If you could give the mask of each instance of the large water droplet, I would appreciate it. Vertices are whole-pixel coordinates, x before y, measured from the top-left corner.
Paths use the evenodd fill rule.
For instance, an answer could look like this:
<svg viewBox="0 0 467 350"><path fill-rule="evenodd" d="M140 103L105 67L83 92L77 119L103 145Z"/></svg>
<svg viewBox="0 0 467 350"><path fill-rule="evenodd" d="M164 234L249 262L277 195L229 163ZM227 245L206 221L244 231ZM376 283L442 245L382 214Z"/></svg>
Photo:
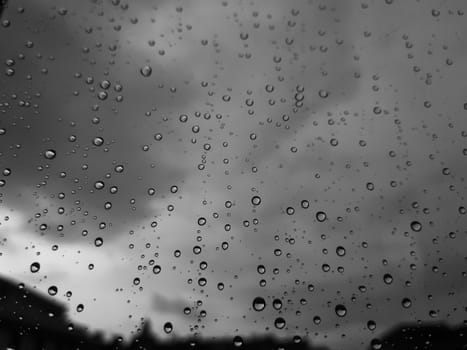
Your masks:
<svg viewBox="0 0 467 350"><path fill-rule="evenodd" d="M411 229L415 232L420 232L422 228L422 226L420 222L416 221L412 221L410 225Z"/></svg>
<svg viewBox="0 0 467 350"><path fill-rule="evenodd" d="M52 296L55 296L57 294L58 290L59 289L55 286L50 286L48 289L48 294Z"/></svg>
<svg viewBox="0 0 467 350"><path fill-rule="evenodd" d="M243 341L242 337L241 337L237 335L233 339L233 345L236 347L242 347L243 345Z"/></svg>
<svg viewBox="0 0 467 350"><path fill-rule="evenodd" d="M403 298L401 303L404 308L410 308L412 304L411 300L408 298Z"/></svg>
<svg viewBox="0 0 467 350"><path fill-rule="evenodd" d="M276 310L280 310L282 307L282 301L279 299L274 299L273 302L273 308Z"/></svg>
<svg viewBox="0 0 467 350"><path fill-rule="evenodd" d="M95 239L94 243L96 247L99 247L103 245L103 239L100 237L99 237Z"/></svg>
<svg viewBox="0 0 467 350"><path fill-rule="evenodd" d="M262 297L256 297L253 301L253 309L258 312L264 310L266 306L266 302L265 301Z"/></svg>
<svg viewBox="0 0 467 350"><path fill-rule="evenodd" d="M337 316L342 317L346 316L347 312L347 310L345 306L341 304L337 304L335 308L335 312Z"/></svg>
<svg viewBox="0 0 467 350"><path fill-rule="evenodd" d="M391 284L393 282L393 278L391 274L384 274L383 279L384 283L389 284Z"/></svg>
<svg viewBox="0 0 467 350"><path fill-rule="evenodd" d="M285 327L286 323L285 319L281 317L277 317L279 318L276 318L274 322L274 326L278 329L283 329Z"/></svg>
<svg viewBox="0 0 467 350"><path fill-rule="evenodd" d="M326 220L327 216L325 212L321 211L320 211L316 213L316 220L319 222L324 222Z"/></svg>
<svg viewBox="0 0 467 350"><path fill-rule="evenodd" d="M163 327L165 333L170 334L172 332L173 328L173 326L171 322L166 322Z"/></svg>
<svg viewBox="0 0 467 350"><path fill-rule="evenodd" d="M30 266L30 271L33 273L37 273L40 269L40 263L38 262L33 262Z"/></svg>
<svg viewBox="0 0 467 350"><path fill-rule="evenodd" d="M104 139L101 137L95 137L92 142L94 144L92 145L98 146L96 147L102 146L103 142L104 144Z"/></svg>
<svg viewBox="0 0 467 350"><path fill-rule="evenodd" d="M252 204L256 206L261 204L261 197L257 196L253 196L251 200Z"/></svg>
<svg viewBox="0 0 467 350"><path fill-rule="evenodd" d="M346 252L345 248L341 246L338 246L336 249L336 254L341 257L344 256L345 256Z"/></svg>

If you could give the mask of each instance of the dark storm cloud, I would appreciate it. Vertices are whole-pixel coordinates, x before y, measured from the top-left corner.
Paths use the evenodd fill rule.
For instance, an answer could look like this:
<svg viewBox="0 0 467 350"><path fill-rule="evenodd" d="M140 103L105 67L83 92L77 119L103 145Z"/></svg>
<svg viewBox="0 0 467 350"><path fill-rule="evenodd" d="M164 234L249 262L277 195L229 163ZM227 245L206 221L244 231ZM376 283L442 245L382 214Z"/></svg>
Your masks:
<svg viewBox="0 0 467 350"><path fill-rule="evenodd" d="M75 21L87 12L87 8L70 3L66 14L60 15L61 10L36 3L28 7L24 14L17 14L14 8L9 8L6 14L14 24L3 30L4 40L9 33L14 33L15 39L4 49L2 57L16 60L14 67L15 74L10 77L3 75L3 97L9 102L3 106L4 116L1 122L7 133L2 136L2 164L14 172L5 190L7 199L11 206L31 215L48 207L50 211L45 219L41 218L39 223L65 224L65 240L82 239L78 231L83 229L96 230L100 221L112 225L111 231L116 232L147 219L147 225L158 213L147 208L148 190L154 187L157 198L168 193L170 186L180 184L185 176L183 169L173 165L167 154L171 146L169 130L163 121L164 111L176 105L180 109L196 95L193 89L182 82L182 78L187 75L185 71L161 68L156 59L149 58L153 73L149 78L143 78L139 71L149 57L144 53L130 52L130 57L142 65L125 65L124 49L113 49L112 44L119 41L117 32L102 37L95 32L105 19L90 15L87 25L95 31L89 35ZM38 207L25 198L36 192L46 205ZM57 156L49 161L43 156L47 149L55 149ZM64 206L66 221L54 213L58 206ZM98 190L94 187L95 181L105 181L104 190ZM102 137L105 143L99 147L93 144L95 137ZM118 186L119 192L113 195L109 193L110 186ZM153 137L157 132L165 136L160 143ZM116 173L115 168L118 164L125 167L123 173ZM57 236L53 226L48 234L52 240ZM104 210L104 202L112 203L112 210ZM73 220L80 222L79 228L68 225ZM105 89L100 86L105 79L111 88ZM105 100L99 99L98 93L107 93ZM61 191L65 194L65 199L56 199ZM123 101L115 101L120 95ZM16 58L23 53L24 59ZM145 144L150 150L143 151ZM92 83L85 82L92 77ZM99 122L92 122L97 117Z"/></svg>

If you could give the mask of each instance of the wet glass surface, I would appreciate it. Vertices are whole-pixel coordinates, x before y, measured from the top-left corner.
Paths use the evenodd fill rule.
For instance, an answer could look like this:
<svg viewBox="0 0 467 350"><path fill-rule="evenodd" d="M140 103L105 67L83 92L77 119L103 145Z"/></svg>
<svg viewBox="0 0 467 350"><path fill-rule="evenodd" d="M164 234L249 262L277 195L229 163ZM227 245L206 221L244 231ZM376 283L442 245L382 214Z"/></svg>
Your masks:
<svg viewBox="0 0 467 350"><path fill-rule="evenodd" d="M0 269L2 303L0 314L0 340L8 338L1 329L44 328L60 323L66 336L82 328L107 340L121 337L121 344L145 331L163 340L198 339L202 341L226 339L231 346L244 347L255 337L273 337L290 343L289 347L307 344L335 349L381 348L384 335L402 325L441 325L456 327L466 326L467 252L466 177L467 171L467 39L466 2L460 1L370 0L366 1L258 0L214 1L28 0L3 2L0 33ZM15 300L23 300L25 288L39 308L32 318L26 315L29 303L15 310Z"/></svg>

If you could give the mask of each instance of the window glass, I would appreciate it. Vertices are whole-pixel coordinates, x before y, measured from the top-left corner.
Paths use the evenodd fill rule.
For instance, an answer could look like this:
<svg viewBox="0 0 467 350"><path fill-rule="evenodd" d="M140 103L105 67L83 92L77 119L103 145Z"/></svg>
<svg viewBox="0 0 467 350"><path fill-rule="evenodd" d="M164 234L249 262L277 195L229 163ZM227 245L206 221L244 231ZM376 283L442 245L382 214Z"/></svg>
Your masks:
<svg viewBox="0 0 467 350"><path fill-rule="evenodd" d="M2 1L0 36L0 337L2 346L18 350L39 342L44 347L83 341L124 347L139 337L161 341L216 342L242 348L259 343L332 349L380 348L400 340L434 344L438 338L465 345L465 336L467 272L466 164L467 160L466 38L467 26L464 1L369 0L365 1L263 0L208 0L176 1L70 0Z"/></svg>

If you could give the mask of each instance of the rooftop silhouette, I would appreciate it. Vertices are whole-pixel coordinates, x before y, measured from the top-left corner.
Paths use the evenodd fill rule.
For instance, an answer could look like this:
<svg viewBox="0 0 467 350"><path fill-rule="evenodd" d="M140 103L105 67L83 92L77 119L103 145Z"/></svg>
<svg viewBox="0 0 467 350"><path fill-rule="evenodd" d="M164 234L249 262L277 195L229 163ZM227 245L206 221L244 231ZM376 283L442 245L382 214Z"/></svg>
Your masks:
<svg viewBox="0 0 467 350"><path fill-rule="evenodd" d="M198 339L177 339L170 341L163 341L159 339L150 330L149 322L144 323L140 332L133 337L129 342L124 342L122 337L116 337L112 342L106 342L100 332L90 332L85 326L75 325L66 317L66 307L37 292L21 283L17 283L0 277L0 349L36 350L41 349L116 349L126 350L161 349L169 350L174 349L238 349L294 349L325 350L325 348L312 346L305 340L282 340L271 337L260 337L237 339L218 339L214 340Z"/></svg>
<svg viewBox="0 0 467 350"><path fill-rule="evenodd" d="M465 321L463 326L455 327L450 327L443 323L400 324L384 334L381 338L373 340L367 350L373 350L377 349L386 350L404 350L408 349L425 350L467 350L467 326Z"/></svg>
<svg viewBox="0 0 467 350"><path fill-rule="evenodd" d="M272 349L323 350L327 348L312 345L308 342L297 338L284 340L271 337L220 338L213 340L198 338L176 338L170 341L163 341L151 332L150 322L144 322L139 332L130 341L123 341L122 337L117 336L111 341L106 341L100 332L92 332L82 325L75 325L66 317L66 307L21 283L17 283L0 277L0 349L30 350L49 349L91 349L126 350L161 349L165 350L180 349L203 349L207 350L222 349L243 349L268 350ZM401 324L386 332L383 336L373 339L368 346L368 350L401 350L414 349L421 350L425 349L438 350L467 350L467 324L453 328L443 323L420 323L411 324Z"/></svg>

